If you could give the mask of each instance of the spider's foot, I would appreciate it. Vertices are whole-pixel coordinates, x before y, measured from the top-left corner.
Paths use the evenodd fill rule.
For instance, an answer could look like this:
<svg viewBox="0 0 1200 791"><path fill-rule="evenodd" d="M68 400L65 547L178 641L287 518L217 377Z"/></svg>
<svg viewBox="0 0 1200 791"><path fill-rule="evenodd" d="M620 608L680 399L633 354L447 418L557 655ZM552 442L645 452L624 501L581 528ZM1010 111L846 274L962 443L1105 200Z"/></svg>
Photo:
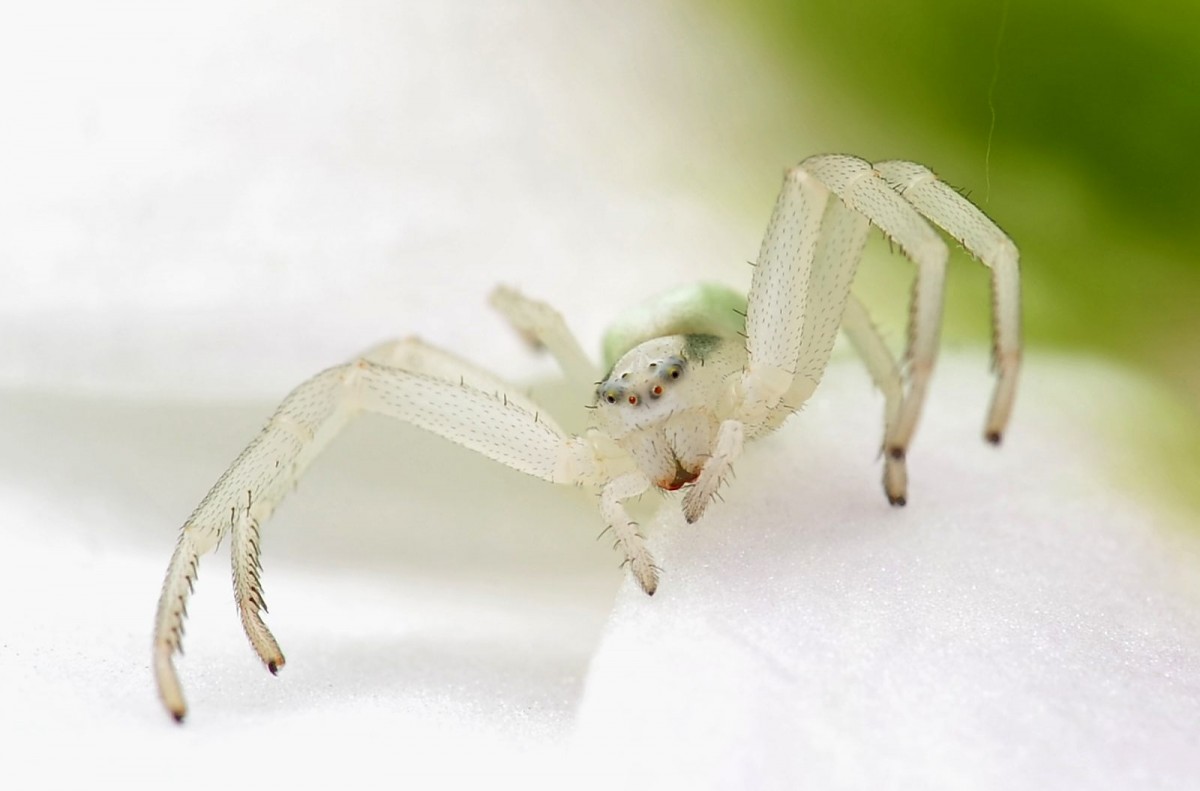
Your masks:
<svg viewBox="0 0 1200 791"><path fill-rule="evenodd" d="M277 642L256 610L243 610L243 625L252 647L264 665L272 675L277 675L280 668L285 665L286 661Z"/></svg>
<svg viewBox="0 0 1200 791"><path fill-rule="evenodd" d="M277 675L280 669L286 664L286 660L273 636L263 626L264 632L254 634L251 639L252 646L269 672L273 675Z"/></svg>
<svg viewBox="0 0 1200 791"><path fill-rule="evenodd" d="M182 723L187 712L187 708L180 683L171 658L175 648L171 643L162 643L156 646L154 657L155 661L155 674L160 697L168 712L177 723Z"/></svg>
<svg viewBox="0 0 1200 791"><path fill-rule="evenodd" d="M1002 441L1002 432L999 430L987 430L985 433L985 440L990 444L998 446Z"/></svg>
<svg viewBox="0 0 1200 791"><path fill-rule="evenodd" d="M649 567L641 571L634 570L634 574L637 581L642 590L649 596L653 596L656 592L659 579L658 574L658 569L651 563Z"/></svg>
<svg viewBox="0 0 1200 791"><path fill-rule="evenodd" d="M885 456L884 464L883 487L889 503L893 506L904 506L907 501L907 472L905 456L903 449L895 448L889 448Z"/></svg>

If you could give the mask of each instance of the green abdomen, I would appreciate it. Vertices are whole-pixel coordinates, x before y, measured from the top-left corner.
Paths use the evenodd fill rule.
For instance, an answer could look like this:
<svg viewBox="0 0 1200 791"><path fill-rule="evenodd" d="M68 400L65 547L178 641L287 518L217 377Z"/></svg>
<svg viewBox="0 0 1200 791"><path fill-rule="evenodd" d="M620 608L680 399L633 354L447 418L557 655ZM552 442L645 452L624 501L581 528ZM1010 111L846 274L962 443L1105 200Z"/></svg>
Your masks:
<svg viewBox="0 0 1200 791"><path fill-rule="evenodd" d="M604 368L609 369L627 352L642 343L656 338L673 335L705 335L726 338L744 334L746 299L744 295L726 286L712 283L697 283L678 287L647 300L622 312L605 334L603 342Z"/></svg>

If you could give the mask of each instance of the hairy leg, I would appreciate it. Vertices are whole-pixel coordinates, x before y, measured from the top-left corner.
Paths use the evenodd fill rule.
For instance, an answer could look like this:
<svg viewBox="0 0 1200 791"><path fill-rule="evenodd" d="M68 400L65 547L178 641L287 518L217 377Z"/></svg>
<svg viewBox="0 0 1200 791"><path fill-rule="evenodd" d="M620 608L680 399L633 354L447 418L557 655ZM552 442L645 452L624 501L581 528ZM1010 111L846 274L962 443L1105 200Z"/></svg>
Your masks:
<svg viewBox="0 0 1200 791"><path fill-rule="evenodd" d="M380 346L351 363L326 370L298 386L284 400L261 431L219 479L185 523L167 571L157 610L154 643L154 665L161 697L170 712L180 720L187 710L171 657L180 649L187 601L194 584L199 558L230 532L235 594L243 624L254 650L272 673L285 663L281 651L259 615L264 608L259 573L259 528L309 465L355 415L368 410L417 425L518 470L557 483L601 483L607 480L589 439L568 436L529 399L506 388L498 379L468 366L456 368L455 358L413 340ZM406 359L415 369L383 365L377 359Z"/></svg>
<svg viewBox="0 0 1200 791"><path fill-rule="evenodd" d="M943 291L948 250L946 245L920 213L894 189L870 163L855 157L840 155L823 155L806 159L800 167L809 171L852 209L862 214L900 248L904 255L915 263L918 271L913 290L906 357L908 385L886 452L898 460L904 457L920 416L936 358L943 303Z"/></svg>
<svg viewBox="0 0 1200 791"><path fill-rule="evenodd" d="M527 297L515 289L505 286L498 286L492 293L489 300L492 306L501 312L511 325L535 345L545 347L553 356L569 380L582 384L593 384L600 374L567 326L561 314L547 303Z"/></svg>
<svg viewBox="0 0 1200 791"><path fill-rule="evenodd" d="M1015 244L998 226L977 207L923 166L912 162L888 161L875 166L887 182L925 217L946 231L992 271L993 331L993 366L998 377L985 427L985 438L991 443L999 443L1012 411L1021 357L1019 273L1019 255Z"/></svg>

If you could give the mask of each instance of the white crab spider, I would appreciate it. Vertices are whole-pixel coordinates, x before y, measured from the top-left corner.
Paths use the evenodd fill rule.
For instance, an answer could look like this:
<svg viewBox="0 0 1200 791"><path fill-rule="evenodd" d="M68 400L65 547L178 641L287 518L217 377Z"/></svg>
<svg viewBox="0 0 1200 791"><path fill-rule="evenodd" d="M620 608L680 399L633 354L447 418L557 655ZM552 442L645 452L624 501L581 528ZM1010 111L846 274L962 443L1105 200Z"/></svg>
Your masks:
<svg viewBox="0 0 1200 791"><path fill-rule="evenodd" d="M181 645L186 606L200 557L230 533L235 594L243 626L256 653L274 674L285 659L261 617L263 601L259 576L259 528L317 455L353 416L365 411L381 413L429 430L508 466L554 483L599 487L599 509L636 581L648 595L657 589L659 571L622 503L652 488L683 489L682 508L689 523L700 518L747 441L776 428L806 401L821 379L839 329L844 330L885 396L884 489L890 503L903 506L906 496L905 456L920 414L937 349L948 248L929 222L941 227L993 271L993 361L998 377L984 433L989 442L998 443L1011 413L1020 358L1018 252L1011 240L981 211L921 165L897 160L874 164L846 155L821 155L788 170L762 245L743 314L739 298L721 287L705 286L667 296L654 311L631 318L605 344L612 367L597 385L591 428L582 435L568 436L530 399L481 369L413 339L387 343L303 382L285 398L264 428L224 473L183 525L157 607L153 654L159 696L178 721L187 710L172 658ZM871 223L878 227L917 267L904 368L900 367L850 288ZM556 311L507 289L498 289L492 301L516 327L548 347L569 376L591 378L593 368Z"/></svg>

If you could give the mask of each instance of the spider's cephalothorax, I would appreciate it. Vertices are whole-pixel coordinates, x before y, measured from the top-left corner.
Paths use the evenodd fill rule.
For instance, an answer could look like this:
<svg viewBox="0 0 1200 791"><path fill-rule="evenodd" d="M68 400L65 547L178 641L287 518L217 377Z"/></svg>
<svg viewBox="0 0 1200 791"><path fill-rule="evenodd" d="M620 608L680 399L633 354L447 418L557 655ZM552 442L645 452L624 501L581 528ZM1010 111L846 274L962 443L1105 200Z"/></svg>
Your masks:
<svg viewBox="0 0 1200 791"><path fill-rule="evenodd" d="M732 403L729 391L746 360L742 339L706 334L670 335L641 343L620 358L597 388L594 428L612 438L635 462L655 486L673 491L697 479L711 450L723 416L721 404Z"/></svg>
<svg viewBox="0 0 1200 791"><path fill-rule="evenodd" d="M556 483L598 487L600 512L638 585L653 594L660 574L624 504L652 487L683 489L682 508L688 522L699 520L749 440L780 425L818 387L838 332L844 332L884 395L883 484L889 502L903 506L907 496L906 455L917 425L936 355L948 248L933 226L940 227L992 270L993 358L998 378L983 435L998 443L1012 411L1020 359L1018 256L1015 245L985 214L921 165L897 160L872 164L850 155L813 156L787 172L745 299L725 287L706 285L677 290L625 316L603 345L610 372L598 383L591 427L583 435L569 436L534 401L490 373L414 339L386 343L304 382L286 397L268 423L214 485L182 527L159 599L154 636L154 668L161 698L177 720L187 711L172 658L181 645L184 615L200 556L230 535L236 600L243 625L256 653L273 673L285 659L260 615L264 608L259 575L259 528L323 447L358 413L372 410L435 433L522 472ZM850 289L868 230L874 224L916 265L908 343L901 366ZM572 379L595 382L595 369L555 310L501 287L492 301L515 327L551 351Z"/></svg>

